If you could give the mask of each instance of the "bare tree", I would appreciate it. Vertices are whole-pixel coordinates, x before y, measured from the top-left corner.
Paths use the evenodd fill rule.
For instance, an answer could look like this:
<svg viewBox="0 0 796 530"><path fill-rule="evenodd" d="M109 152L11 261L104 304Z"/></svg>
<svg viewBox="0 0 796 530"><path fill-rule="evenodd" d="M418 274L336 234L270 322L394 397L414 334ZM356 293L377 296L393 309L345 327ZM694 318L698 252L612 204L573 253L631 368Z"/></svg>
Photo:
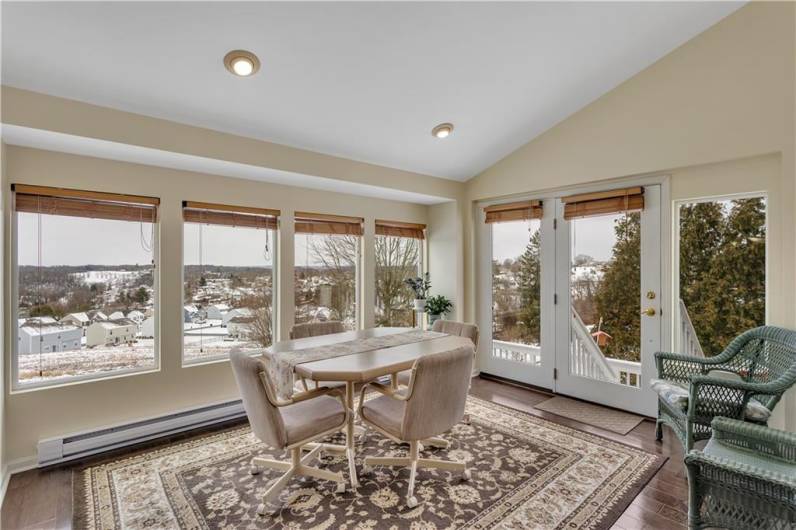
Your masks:
<svg viewBox="0 0 796 530"><path fill-rule="evenodd" d="M376 319L376 324L380 326L411 326L411 305L413 297L411 290L403 283L406 278L417 276L420 256L420 241L416 239L390 236L376 236L375 241L375 259L376 267L375 274L376 306L377 310Z"/></svg>

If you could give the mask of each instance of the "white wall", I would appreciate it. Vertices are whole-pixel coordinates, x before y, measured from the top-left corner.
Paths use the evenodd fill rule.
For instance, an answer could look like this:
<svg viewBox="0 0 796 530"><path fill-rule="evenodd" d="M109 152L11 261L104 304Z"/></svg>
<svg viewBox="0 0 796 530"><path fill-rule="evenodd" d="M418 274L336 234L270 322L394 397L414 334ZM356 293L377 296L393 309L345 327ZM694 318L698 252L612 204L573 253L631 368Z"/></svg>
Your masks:
<svg viewBox="0 0 796 530"><path fill-rule="evenodd" d="M443 295L449 298L454 305L453 312L446 316L450 319L460 320L464 318L463 273L463 247L462 222L459 203L451 202L429 207L428 240L428 268L432 284L431 295Z"/></svg>

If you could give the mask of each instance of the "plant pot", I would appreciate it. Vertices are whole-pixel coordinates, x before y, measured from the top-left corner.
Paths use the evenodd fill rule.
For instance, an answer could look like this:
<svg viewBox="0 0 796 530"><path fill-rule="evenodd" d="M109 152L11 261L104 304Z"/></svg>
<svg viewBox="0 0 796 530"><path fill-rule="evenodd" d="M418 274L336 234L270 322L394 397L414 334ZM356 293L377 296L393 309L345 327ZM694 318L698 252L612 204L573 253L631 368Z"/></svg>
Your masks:
<svg viewBox="0 0 796 530"><path fill-rule="evenodd" d="M445 316L445 314L433 314L429 313L428 316L428 321L429 325L433 325L434 322Z"/></svg>
<svg viewBox="0 0 796 530"><path fill-rule="evenodd" d="M426 299L415 299L414 302L414 310L418 312L425 312L426 303Z"/></svg>

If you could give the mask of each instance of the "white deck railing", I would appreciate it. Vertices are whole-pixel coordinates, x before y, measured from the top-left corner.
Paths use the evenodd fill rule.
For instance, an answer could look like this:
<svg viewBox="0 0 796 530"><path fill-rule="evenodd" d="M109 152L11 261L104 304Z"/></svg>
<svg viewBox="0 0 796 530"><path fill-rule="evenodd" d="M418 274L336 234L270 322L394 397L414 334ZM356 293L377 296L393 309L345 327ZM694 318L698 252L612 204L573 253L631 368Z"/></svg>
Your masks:
<svg viewBox="0 0 796 530"><path fill-rule="evenodd" d="M699 339L692 323L687 308L681 298L679 301L679 344L681 349L681 353L694 356L704 357L704 353L701 346Z"/></svg>
<svg viewBox="0 0 796 530"><path fill-rule="evenodd" d="M496 340L492 340L492 355L494 358L528 364L534 366L541 366L541 348L537 346Z"/></svg>

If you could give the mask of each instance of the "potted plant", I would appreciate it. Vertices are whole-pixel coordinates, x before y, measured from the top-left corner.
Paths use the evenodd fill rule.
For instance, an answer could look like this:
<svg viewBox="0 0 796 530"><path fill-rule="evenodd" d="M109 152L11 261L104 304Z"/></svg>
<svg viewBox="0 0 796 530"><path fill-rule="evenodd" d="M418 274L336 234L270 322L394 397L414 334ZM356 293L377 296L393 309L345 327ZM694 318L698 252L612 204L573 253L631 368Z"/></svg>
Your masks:
<svg viewBox="0 0 796 530"><path fill-rule="evenodd" d="M442 295L430 296L426 301L426 311L429 316L429 324L433 324L437 320L445 315L453 308L453 304L449 299Z"/></svg>
<svg viewBox="0 0 796 530"><path fill-rule="evenodd" d="M404 280L404 283L410 287L413 291L415 296L414 305L414 309L419 312L424 312L426 305L426 297L431 286L429 273L425 273L423 277L408 278Z"/></svg>

